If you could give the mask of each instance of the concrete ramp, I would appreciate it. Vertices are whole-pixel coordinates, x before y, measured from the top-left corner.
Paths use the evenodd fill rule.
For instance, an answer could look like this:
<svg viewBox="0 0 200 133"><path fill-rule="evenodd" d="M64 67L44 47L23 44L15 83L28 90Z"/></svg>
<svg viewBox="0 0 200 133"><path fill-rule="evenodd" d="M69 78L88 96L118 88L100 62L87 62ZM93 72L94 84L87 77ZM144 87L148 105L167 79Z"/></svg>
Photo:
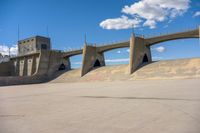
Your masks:
<svg viewBox="0 0 200 133"><path fill-rule="evenodd" d="M193 58L191 59L187 59L171 60L154 62L150 64L144 66L136 71L131 75L129 75L128 70L128 65L107 66L101 67L91 71L84 76L80 77L81 73L81 69L71 70L69 71L64 73L55 79L50 82L55 82L59 83L64 82L83 82L106 81L115 81L120 80L118 81L129 80L140 80L161 79L174 79L195 78L200 78L200 58Z"/></svg>
<svg viewBox="0 0 200 133"><path fill-rule="evenodd" d="M57 83L64 82L84 82L103 81L109 81L122 80L126 80L130 79L130 76L128 72L128 65L117 65L115 66L106 66L97 68L91 71L82 77L80 77L81 73L81 70L79 69L71 70L64 73L55 79L51 81L51 82L55 83L56 81Z"/></svg>
<svg viewBox="0 0 200 133"><path fill-rule="evenodd" d="M200 76L200 58L194 58L190 59L187 59L171 60L154 62L141 68L131 75L131 79L133 80L148 79L171 79L190 78L199 78Z"/></svg>

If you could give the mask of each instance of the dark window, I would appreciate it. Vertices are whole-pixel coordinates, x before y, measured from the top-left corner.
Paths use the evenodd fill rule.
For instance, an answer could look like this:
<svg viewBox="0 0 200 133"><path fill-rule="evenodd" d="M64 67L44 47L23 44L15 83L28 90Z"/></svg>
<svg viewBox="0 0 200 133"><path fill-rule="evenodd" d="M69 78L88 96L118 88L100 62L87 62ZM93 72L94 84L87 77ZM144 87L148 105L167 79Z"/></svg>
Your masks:
<svg viewBox="0 0 200 133"><path fill-rule="evenodd" d="M93 67L100 67L101 66L99 61L98 58L95 62Z"/></svg>
<svg viewBox="0 0 200 133"><path fill-rule="evenodd" d="M47 49L47 45L45 44L41 44L41 49L42 49L46 50Z"/></svg>

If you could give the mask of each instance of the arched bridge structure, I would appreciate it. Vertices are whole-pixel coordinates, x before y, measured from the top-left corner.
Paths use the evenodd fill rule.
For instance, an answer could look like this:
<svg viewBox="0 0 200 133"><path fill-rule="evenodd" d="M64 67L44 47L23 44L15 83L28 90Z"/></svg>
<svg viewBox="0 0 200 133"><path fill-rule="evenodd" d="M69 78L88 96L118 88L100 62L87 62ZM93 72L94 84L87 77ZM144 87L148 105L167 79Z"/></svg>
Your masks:
<svg viewBox="0 0 200 133"><path fill-rule="evenodd" d="M38 53L34 53L29 55L20 56L10 59L13 64L14 68L14 73L21 76L27 76L39 74L39 75L48 74L52 74L59 70L67 70L71 69L70 57L77 55L82 54L82 61L81 76L83 76L96 67L103 66L105 65L104 52L115 49L128 47L130 49L129 58L130 56L129 65L129 73L131 74L142 66L151 62L152 60L150 48L151 46L159 43L168 41L172 40L192 38L200 38L200 25L198 29L190 30L184 32L180 32L152 37L147 38L139 36L132 34L129 40L112 44L102 45L89 45L85 44L83 49L67 51L65 52L53 50L42 50Z"/></svg>
<svg viewBox="0 0 200 133"><path fill-rule="evenodd" d="M82 54L82 51L84 50L80 49L79 50L75 50L63 52L62 55L63 58L69 58L69 57Z"/></svg>
<svg viewBox="0 0 200 133"><path fill-rule="evenodd" d="M62 52L62 57L64 61L60 64L59 70L64 70L62 69L70 70L71 68L70 56L71 57L77 55L83 54L82 53L83 50L81 49L77 49L79 50L74 50Z"/></svg>
<svg viewBox="0 0 200 133"><path fill-rule="evenodd" d="M93 68L97 67L97 63L98 65L98 67L105 66L105 62L104 53L105 52L115 49L129 47L130 43L129 41L124 41L122 42L121 42L110 44L98 46L94 45L89 45L91 46L86 45L84 46L83 53L83 58L82 65L81 76L85 75L87 73L93 69Z"/></svg>
<svg viewBox="0 0 200 133"><path fill-rule="evenodd" d="M150 49L150 46L163 42L169 41L172 40L182 39L193 38L199 38L200 34L200 26L198 29L181 32L180 32L169 34L158 36L153 37L149 38L139 38L132 35L130 41L130 65L129 63L130 69L130 73L132 73L140 67L144 62L144 58L147 57L149 61L144 63L150 63L152 60Z"/></svg>
<svg viewBox="0 0 200 133"><path fill-rule="evenodd" d="M181 32L170 34L158 36L154 37L148 38L145 39L146 45L149 46L159 43L168 41L173 40L182 39L195 38L199 38L199 29L194 29L196 30L185 31L187 32Z"/></svg>
<svg viewBox="0 0 200 133"><path fill-rule="evenodd" d="M101 52L105 52L115 49L129 47L130 43L129 41L122 41L124 42L119 42L111 44L99 46L96 48L98 48L98 52L103 53Z"/></svg>
<svg viewBox="0 0 200 133"><path fill-rule="evenodd" d="M155 44L167 41L180 39L193 38L199 38L200 31L200 27L198 29L175 33L157 36L148 38L135 36L134 34L131 35L130 40L125 41L111 44L103 45L89 45L85 44L83 48L83 49L67 51L65 52L61 52L61 56L58 56L58 57L60 61L57 61L57 65L56 66L60 65L62 70L62 68L65 64L66 69L71 69L70 57L73 56L81 54L83 55L81 72L81 76L83 76L93 69L93 68L98 67L105 66L104 52L115 49L119 48L123 48L127 47L131 49L130 50L129 57L130 57L129 64L129 72L130 74L140 68L143 64L147 64L151 62L152 60L151 54L150 47ZM58 60L57 58L54 60Z"/></svg>
<svg viewBox="0 0 200 133"><path fill-rule="evenodd" d="M89 72L90 71L96 66L96 62L99 62L99 66L104 66L105 64L104 56L104 52L115 49L120 48L129 47L130 49L129 73L131 74L139 68L145 63L150 63L152 60L150 48L150 46L154 45L158 43L164 42L172 40L182 39L193 38L199 38L200 34L200 28L183 32L180 32L169 34L158 36L147 38L135 36L136 35L132 34L130 40L113 44L111 44L100 46L91 46L85 45L83 49L83 57L81 75L82 76Z"/></svg>

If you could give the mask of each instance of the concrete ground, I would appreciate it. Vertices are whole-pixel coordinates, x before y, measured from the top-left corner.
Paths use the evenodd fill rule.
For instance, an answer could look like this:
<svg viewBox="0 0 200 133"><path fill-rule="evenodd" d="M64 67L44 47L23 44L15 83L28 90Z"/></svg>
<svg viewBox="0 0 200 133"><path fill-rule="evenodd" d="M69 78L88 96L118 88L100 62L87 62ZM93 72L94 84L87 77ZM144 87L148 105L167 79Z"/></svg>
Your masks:
<svg viewBox="0 0 200 133"><path fill-rule="evenodd" d="M200 79L181 79L179 80L160 80L138 81L91 82L85 83L51 83L31 85L0 87L0 133L200 133Z"/></svg>

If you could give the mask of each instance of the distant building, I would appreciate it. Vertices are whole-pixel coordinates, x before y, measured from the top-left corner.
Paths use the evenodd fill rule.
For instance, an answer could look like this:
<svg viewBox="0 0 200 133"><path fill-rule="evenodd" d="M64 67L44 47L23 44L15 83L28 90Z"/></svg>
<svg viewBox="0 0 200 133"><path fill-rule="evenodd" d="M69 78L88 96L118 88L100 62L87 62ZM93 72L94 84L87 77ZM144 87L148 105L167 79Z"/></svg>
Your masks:
<svg viewBox="0 0 200 133"><path fill-rule="evenodd" d="M4 62L8 62L10 59L11 58L7 55L2 55L0 52L0 63Z"/></svg>
<svg viewBox="0 0 200 133"><path fill-rule="evenodd" d="M21 55L25 55L29 54L34 53L40 50L49 50L51 49L51 45L50 38L40 36L36 36L34 37L29 38L22 40L18 41L18 54Z"/></svg>

